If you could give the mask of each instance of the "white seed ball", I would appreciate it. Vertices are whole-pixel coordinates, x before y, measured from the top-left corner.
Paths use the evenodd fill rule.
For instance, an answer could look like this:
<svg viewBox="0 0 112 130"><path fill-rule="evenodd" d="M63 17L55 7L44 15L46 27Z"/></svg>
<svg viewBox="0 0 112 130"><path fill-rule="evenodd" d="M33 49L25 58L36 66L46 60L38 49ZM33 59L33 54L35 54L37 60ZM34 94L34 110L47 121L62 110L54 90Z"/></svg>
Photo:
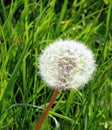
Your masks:
<svg viewBox="0 0 112 130"><path fill-rule="evenodd" d="M81 87L85 85L92 77L93 74L96 69L95 59L93 54L91 50L88 48L82 43L77 41L71 40L60 40L58 41L57 41L52 44L51 44L42 51L42 53L39 58L39 72L42 78L51 88L58 89L63 89L63 90L72 88L76 89Z"/></svg>

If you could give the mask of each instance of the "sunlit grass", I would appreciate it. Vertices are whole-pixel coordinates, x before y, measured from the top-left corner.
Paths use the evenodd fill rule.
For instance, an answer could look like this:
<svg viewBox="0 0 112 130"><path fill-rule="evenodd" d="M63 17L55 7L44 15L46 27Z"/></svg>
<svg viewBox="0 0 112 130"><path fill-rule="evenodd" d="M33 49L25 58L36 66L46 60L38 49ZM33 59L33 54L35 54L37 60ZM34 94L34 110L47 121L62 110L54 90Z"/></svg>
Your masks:
<svg viewBox="0 0 112 130"><path fill-rule="evenodd" d="M94 2L82 0L78 1L74 0L70 1L66 0L63 3L59 1L54 0L48 1L41 1L36 2L35 0L28 1L28 0L23 1L21 0L13 0L8 4L2 0L0 2L0 17L1 15L0 24L0 130L33 130L35 127L42 113L49 101L53 93L53 92L40 78L38 74L38 57L42 50L49 44L55 40L62 38L63 39L74 39L82 41L91 49L92 49L95 55L97 63L97 70L92 80L86 85L84 89L76 91L71 90L70 92L61 92L55 102L53 107L50 111L48 116L44 122L41 129L56 130L112 130L112 59L112 3L108 1L98 1Z"/></svg>

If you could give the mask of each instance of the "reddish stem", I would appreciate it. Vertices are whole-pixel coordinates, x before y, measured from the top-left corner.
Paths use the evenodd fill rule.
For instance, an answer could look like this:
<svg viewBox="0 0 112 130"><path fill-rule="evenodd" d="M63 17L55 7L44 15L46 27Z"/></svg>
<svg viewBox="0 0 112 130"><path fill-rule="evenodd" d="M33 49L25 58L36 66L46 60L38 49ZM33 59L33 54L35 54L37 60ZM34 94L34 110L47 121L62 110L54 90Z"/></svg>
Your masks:
<svg viewBox="0 0 112 130"><path fill-rule="evenodd" d="M56 90L55 91L48 105L42 115L40 119L35 128L35 130L40 130L40 128L44 120L47 115L55 100L59 92L60 91Z"/></svg>

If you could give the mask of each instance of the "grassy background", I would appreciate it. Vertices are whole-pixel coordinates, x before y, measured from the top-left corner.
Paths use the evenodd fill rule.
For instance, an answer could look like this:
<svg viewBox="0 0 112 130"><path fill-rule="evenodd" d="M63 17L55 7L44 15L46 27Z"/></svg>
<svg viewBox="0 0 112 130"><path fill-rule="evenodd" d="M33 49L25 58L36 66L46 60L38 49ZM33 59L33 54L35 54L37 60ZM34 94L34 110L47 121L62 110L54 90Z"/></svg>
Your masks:
<svg viewBox="0 0 112 130"><path fill-rule="evenodd" d="M60 93L53 107L49 113L49 115L44 122L42 126L41 130L112 130L112 0L100 0L96 1L88 0L66 0L62 1L54 0L38 0L40 1L32 0L10 0L6 2L5 0L1 0L0 3L0 130L33 130L35 127L42 113L49 101L51 97L53 92L41 79L38 74L38 57L42 49L49 44L58 39L74 39L79 40L85 43L88 47L92 49L95 55L97 62L98 67L93 79L82 89L77 91L63 92Z"/></svg>

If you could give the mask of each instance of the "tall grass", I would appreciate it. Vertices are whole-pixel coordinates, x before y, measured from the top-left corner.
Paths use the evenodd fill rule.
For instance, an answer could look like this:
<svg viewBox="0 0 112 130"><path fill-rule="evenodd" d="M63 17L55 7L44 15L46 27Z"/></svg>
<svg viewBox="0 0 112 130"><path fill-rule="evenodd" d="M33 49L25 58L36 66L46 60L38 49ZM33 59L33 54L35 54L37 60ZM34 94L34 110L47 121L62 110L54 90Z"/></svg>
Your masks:
<svg viewBox="0 0 112 130"><path fill-rule="evenodd" d="M88 47L92 49L95 55L97 63L97 70L92 80L86 85L84 89L78 90L77 91L73 90L69 92L61 92L55 102L53 107L49 113L41 128L41 130L102 130L112 130L112 14L112 1L106 0L93 1L81 0L80 1L74 0L57 1L55 0L46 1L38 0L40 1L30 0L13 0L6 2L5 0L1 0L0 3L0 71L0 130L33 130L35 127L42 113L49 101L51 97L53 92L41 79L38 74L38 57L42 49L49 44L58 39L74 39L79 40L85 43Z"/></svg>

